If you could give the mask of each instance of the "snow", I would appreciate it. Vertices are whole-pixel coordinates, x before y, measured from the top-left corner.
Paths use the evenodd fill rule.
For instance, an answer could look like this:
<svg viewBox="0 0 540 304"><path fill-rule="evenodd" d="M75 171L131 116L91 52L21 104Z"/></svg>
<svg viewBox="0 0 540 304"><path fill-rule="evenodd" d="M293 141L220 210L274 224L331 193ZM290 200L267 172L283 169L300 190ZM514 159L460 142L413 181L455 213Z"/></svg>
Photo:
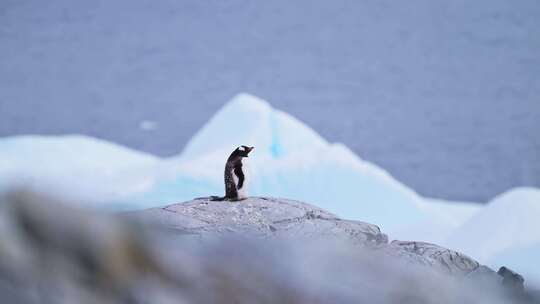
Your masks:
<svg viewBox="0 0 540 304"><path fill-rule="evenodd" d="M223 195L223 173L224 161L235 147L242 145L256 146L249 158L251 180L248 185L250 195L281 197L309 202L344 218L376 224L393 239L429 241L456 249L495 267L503 264L523 273L533 272L540 279L540 270L532 268L525 269L539 252L540 234L538 219L540 212L540 189L522 188L512 190L497 197L485 207L473 203L453 202L423 198L396 180L384 170L362 159L342 144L328 142L309 127L287 113L274 109L265 101L248 94L239 94L218 111L192 139L181 154L170 158L159 158L98 139L82 136L20 136L0 139L0 190L23 183L39 189L80 198L87 206L120 210L131 210L162 206L210 195ZM527 263L518 260L527 257Z"/></svg>

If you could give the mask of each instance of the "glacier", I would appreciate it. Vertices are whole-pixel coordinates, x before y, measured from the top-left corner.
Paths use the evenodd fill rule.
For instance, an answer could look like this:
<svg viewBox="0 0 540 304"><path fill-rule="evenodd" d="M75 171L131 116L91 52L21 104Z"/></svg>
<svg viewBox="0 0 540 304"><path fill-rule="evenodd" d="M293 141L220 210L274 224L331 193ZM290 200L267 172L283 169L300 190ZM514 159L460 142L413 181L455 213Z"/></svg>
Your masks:
<svg viewBox="0 0 540 304"><path fill-rule="evenodd" d="M268 102L248 94L239 94L223 106L191 140L179 155L167 158L160 158L99 139L79 135L59 136L19 136L0 139L0 190L19 185L23 185L51 193L78 198L86 207L110 210L132 210L169 205L198 197L223 194L223 169L225 160L235 147L241 145L256 146L249 159L251 182L249 186L251 196L269 196L308 201L341 217L374 223L395 239L412 239L436 243L459 250L479 258L482 263L500 263L504 257L534 257L538 252L540 236L536 219L540 213L540 190L531 188L512 190L496 198L486 206L464 202L449 202L422 197L392 177L388 172L362 159L341 143L330 143L305 124L288 114L273 108ZM540 277L540 269L523 269L528 263L512 260L502 262L518 271Z"/></svg>

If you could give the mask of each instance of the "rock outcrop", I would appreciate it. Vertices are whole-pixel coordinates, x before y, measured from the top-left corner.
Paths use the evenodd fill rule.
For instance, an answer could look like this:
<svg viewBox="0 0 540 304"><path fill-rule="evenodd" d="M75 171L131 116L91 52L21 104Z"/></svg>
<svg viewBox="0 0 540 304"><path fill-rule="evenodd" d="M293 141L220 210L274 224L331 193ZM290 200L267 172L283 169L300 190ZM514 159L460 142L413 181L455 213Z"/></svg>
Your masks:
<svg viewBox="0 0 540 304"><path fill-rule="evenodd" d="M144 221L160 225L174 231L179 234L201 237L210 237L220 234L233 234L256 237L290 239L323 239L344 240L372 247L387 243L388 239L377 226L362 222L341 219L326 211L308 204L292 200L260 197L235 202L223 201L211 201L207 198L202 198L161 208L154 208L130 213L131 217L140 219Z"/></svg>
<svg viewBox="0 0 540 304"><path fill-rule="evenodd" d="M440 271L457 276L465 276L474 271L481 266L478 262L467 256L458 252L436 245L424 242L406 241L398 241L396 240L391 242L390 247L397 254L407 258L412 261L432 267Z"/></svg>
<svg viewBox="0 0 540 304"><path fill-rule="evenodd" d="M388 244L388 238L377 226L367 223L342 219L324 210L302 202L292 200L262 197L253 197L245 200L236 202L222 201L211 201L207 198L200 198L188 202L175 204L160 208L155 208L129 213L130 217L154 224L171 231L178 235L186 235L202 238L214 237L218 235L236 235L289 240L344 241L350 244L372 249L385 255L396 257L406 262L431 268L444 273L458 276L467 276L481 266L477 261L463 254L430 243L409 241L401 241L395 240ZM482 274L498 280L502 279L494 271L486 272Z"/></svg>
<svg viewBox="0 0 540 304"><path fill-rule="evenodd" d="M114 215L74 209L49 198L25 193L18 193L0 199L0 297L7 303L306 303L506 303L535 303L535 297L525 291L509 293L502 285L515 286L513 279L521 276L508 270L501 270L501 275L461 254L432 244L395 241L390 243L377 226L362 222L345 220L311 205L286 199L254 198L238 202L212 202L202 198L166 207Z"/></svg>

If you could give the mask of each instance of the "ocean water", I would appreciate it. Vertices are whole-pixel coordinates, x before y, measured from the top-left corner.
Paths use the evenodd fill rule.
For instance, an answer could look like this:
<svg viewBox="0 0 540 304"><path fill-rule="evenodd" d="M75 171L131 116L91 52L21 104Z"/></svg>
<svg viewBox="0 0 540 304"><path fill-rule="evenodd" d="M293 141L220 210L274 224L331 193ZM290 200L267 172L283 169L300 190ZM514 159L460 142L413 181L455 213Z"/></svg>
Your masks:
<svg viewBox="0 0 540 304"><path fill-rule="evenodd" d="M274 106L301 119L330 141L343 142L362 157L386 169L399 180L426 196L458 200L486 201L498 193L515 186L540 186L540 2L500 0L465 1L419 0L397 3L393 1L269 1L265 2L229 1L78 1L56 0L47 1L5 0L0 3L0 135L80 133L98 137L163 156L178 154L190 138L219 108L238 92L248 92L267 100Z"/></svg>

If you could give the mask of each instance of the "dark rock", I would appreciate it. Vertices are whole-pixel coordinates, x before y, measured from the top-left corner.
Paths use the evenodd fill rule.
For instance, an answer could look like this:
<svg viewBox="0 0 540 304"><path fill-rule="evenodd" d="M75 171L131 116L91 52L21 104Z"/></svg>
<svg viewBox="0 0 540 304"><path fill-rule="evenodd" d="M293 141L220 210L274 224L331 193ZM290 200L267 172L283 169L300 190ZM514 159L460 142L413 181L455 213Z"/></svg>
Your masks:
<svg viewBox="0 0 540 304"><path fill-rule="evenodd" d="M519 274L504 266L500 267L500 268L497 273L503 278L502 280L502 284L506 287L512 290L519 291L523 291L524 289L524 278Z"/></svg>
<svg viewBox="0 0 540 304"><path fill-rule="evenodd" d="M492 269L484 265L480 265L479 267L468 273L466 277L476 282L480 285L487 286L487 287L492 286L500 286L502 280L500 276Z"/></svg>

